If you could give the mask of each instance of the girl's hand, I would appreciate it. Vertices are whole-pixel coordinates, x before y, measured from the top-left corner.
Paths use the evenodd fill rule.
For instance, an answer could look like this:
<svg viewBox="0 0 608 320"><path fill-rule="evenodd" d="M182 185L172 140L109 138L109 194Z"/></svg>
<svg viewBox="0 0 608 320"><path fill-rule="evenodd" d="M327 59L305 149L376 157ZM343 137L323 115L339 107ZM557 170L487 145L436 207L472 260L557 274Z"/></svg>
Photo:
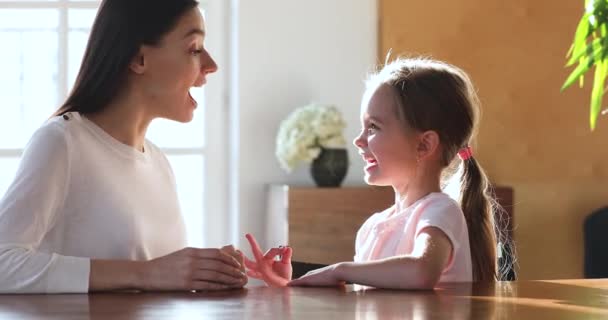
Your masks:
<svg viewBox="0 0 608 320"><path fill-rule="evenodd" d="M290 247L285 247L273 248L267 251L266 254L263 254L255 238L250 234L246 234L246 237L250 244L255 260L254 262L243 255L245 264L248 270L247 274L251 277L258 279L264 280L268 285L278 287L284 287L291 280L292 272L291 260L292 250ZM279 255L280 260L274 260Z"/></svg>
<svg viewBox="0 0 608 320"><path fill-rule="evenodd" d="M337 270L340 264L334 264L326 267L310 271L301 277L297 279L291 281L286 285L291 286L340 286L345 284L345 281L341 280L338 274Z"/></svg>

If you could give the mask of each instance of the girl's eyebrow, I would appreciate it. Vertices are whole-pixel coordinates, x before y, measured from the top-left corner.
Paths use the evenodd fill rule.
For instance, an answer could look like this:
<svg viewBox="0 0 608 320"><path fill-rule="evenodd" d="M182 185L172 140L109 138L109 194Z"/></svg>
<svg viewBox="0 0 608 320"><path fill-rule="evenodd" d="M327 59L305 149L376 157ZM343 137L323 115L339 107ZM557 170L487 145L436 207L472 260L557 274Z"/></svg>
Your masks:
<svg viewBox="0 0 608 320"><path fill-rule="evenodd" d="M383 121L376 117L372 116L371 116L367 119L370 120L376 123L381 124L383 123Z"/></svg>

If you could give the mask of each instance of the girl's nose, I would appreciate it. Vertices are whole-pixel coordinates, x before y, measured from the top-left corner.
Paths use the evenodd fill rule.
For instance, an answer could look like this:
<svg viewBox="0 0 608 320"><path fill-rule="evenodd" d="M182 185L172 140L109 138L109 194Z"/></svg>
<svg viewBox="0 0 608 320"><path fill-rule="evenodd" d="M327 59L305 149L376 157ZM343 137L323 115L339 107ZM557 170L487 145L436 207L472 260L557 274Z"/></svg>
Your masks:
<svg viewBox="0 0 608 320"><path fill-rule="evenodd" d="M364 136L363 131L353 140L353 144L357 147L361 148L365 146L365 140L363 136Z"/></svg>

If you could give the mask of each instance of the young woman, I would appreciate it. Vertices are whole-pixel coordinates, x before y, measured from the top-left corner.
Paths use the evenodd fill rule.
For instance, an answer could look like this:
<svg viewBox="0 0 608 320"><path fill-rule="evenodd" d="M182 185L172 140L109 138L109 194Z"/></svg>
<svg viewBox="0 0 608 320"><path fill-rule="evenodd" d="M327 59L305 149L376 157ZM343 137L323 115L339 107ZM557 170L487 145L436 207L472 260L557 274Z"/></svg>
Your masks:
<svg viewBox="0 0 608 320"><path fill-rule="evenodd" d="M231 246L220 249L186 248L184 224L180 212L173 173L167 160L159 148L145 138L149 123L157 117L183 122L190 122L197 104L189 93L190 88L204 85L208 75L218 68L204 46L205 24L195 0L106 0L101 3L74 88L63 105L32 137L25 151L16 177L0 204L0 293L61 293L121 289L162 290L212 290L242 287L247 281L239 256Z"/></svg>

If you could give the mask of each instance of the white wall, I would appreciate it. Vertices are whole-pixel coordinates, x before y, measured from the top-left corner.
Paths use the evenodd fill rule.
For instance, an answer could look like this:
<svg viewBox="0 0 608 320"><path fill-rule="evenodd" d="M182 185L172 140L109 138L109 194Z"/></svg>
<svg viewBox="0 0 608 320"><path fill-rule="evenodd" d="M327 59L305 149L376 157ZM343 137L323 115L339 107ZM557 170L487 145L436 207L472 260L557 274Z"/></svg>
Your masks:
<svg viewBox="0 0 608 320"><path fill-rule="evenodd" d="M366 74L377 62L377 9L375 0L244 0L238 1L236 49L234 74L238 74L232 95L234 123L232 142L238 143L238 170L233 177L236 187L232 205L233 213L240 221L240 228L232 239L243 247L247 247L243 234L247 232L253 233L262 241L266 236L262 233L265 221L267 184L284 183L302 185L313 185L308 166L304 166L289 174L282 171L274 155L276 132L281 121L294 109L312 101L337 105L342 112L347 123L345 134L349 143L349 154L351 165L345 181L346 185L364 185L362 177L363 164L350 142L359 132L359 107Z"/></svg>

